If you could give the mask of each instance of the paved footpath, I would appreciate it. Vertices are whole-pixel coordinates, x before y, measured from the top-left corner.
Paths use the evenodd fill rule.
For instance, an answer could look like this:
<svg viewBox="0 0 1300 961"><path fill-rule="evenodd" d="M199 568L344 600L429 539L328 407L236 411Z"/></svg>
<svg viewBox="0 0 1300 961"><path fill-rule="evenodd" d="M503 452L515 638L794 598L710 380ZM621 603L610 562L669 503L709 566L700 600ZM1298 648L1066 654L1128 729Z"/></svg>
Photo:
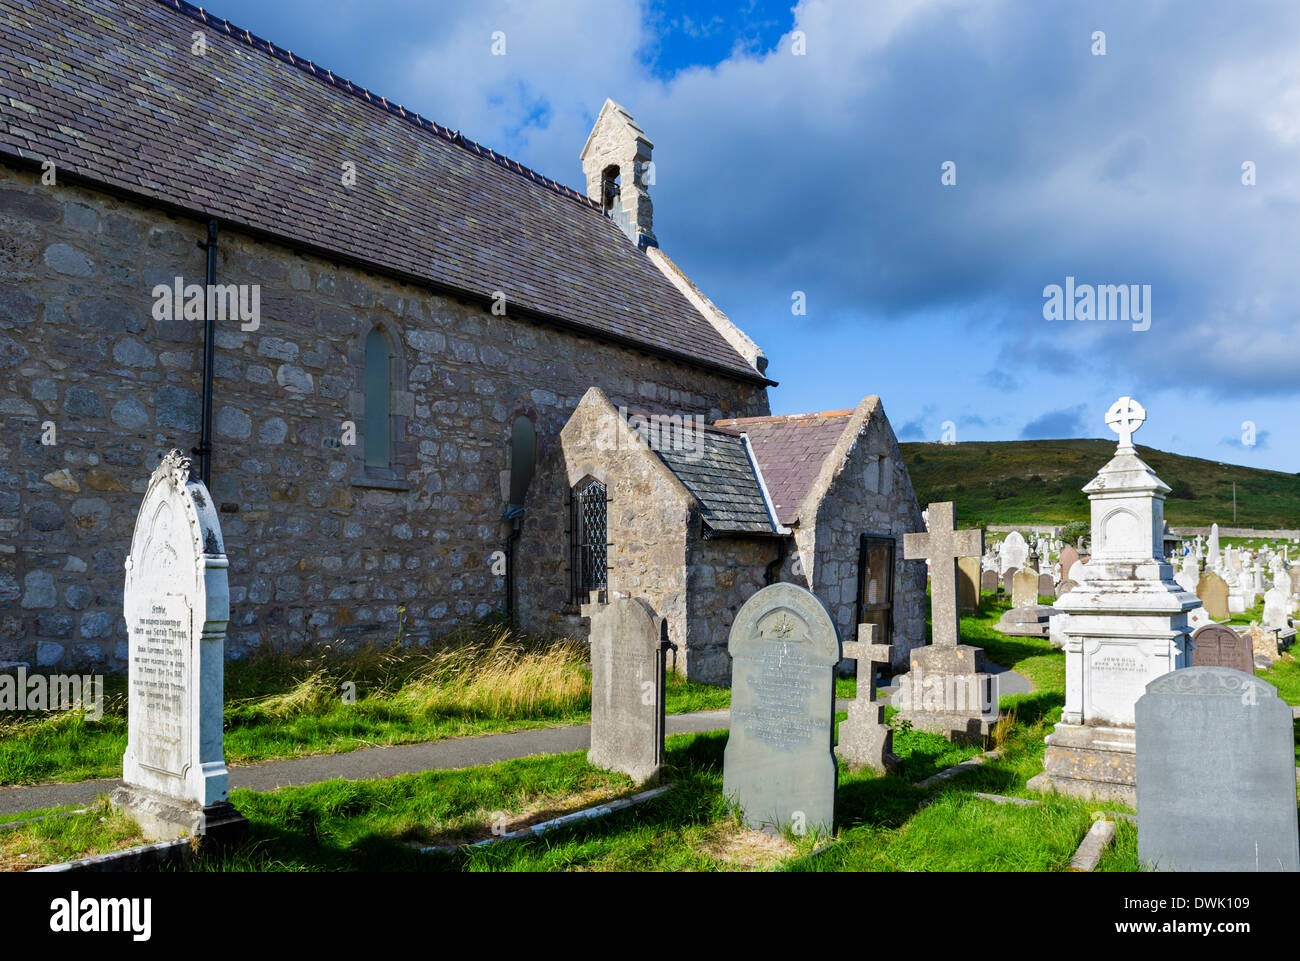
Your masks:
<svg viewBox="0 0 1300 961"><path fill-rule="evenodd" d="M386 778L406 773L469 768L535 755L568 753L590 748L590 728L586 724L456 738L396 746L365 748L348 752L230 767L230 786L265 792L288 786L301 786L339 778L353 780ZM100 794L109 793L121 783L117 778L0 788L0 815L64 806L84 807L93 804ZM723 730L729 727L729 710L667 716L666 731L668 735ZM992 668L1000 673L1000 695L1032 690L1032 685L1022 676L1000 668ZM850 700L839 700L836 709L846 711Z"/></svg>

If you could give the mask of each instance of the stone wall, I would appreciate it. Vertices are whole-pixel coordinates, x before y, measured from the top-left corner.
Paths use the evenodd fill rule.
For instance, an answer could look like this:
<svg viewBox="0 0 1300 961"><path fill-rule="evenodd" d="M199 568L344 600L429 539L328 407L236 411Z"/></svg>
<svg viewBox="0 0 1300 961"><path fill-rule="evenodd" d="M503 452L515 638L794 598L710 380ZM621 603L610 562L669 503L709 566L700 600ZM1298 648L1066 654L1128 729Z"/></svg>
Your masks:
<svg viewBox="0 0 1300 961"><path fill-rule="evenodd" d="M397 636L423 640L504 606L505 579L493 570L493 553L504 549L510 425L519 412L535 418L542 467L531 489L519 558L537 552L519 601L533 622L549 618L567 588L567 567L553 564L567 550L567 485L559 483L559 432L590 385L600 384L614 404L715 418L767 414L766 390L648 355L489 313L476 306L223 229L217 261L218 284L261 284L261 327L245 332L235 320L217 326L212 479L230 562L232 613L226 650L234 657L262 645ZM0 375L7 384L0 407L0 660L124 668L123 565L136 512L150 472L165 449L197 445L200 425L202 320L154 320L152 290L156 284L204 283L206 226L75 186L42 187L33 175L0 166ZM365 469L360 446L340 446L344 421L361 427L364 338L378 324L392 347L394 462L391 472ZM54 426L56 444L41 444L45 424Z"/></svg>
<svg viewBox="0 0 1300 961"><path fill-rule="evenodd" d="M688 615L687 650L677 652L678 665L685 653L684 674L690 679L707 683L730 684L731 662L727 647L730 630L738 610L748 598L766 585L767 567L778 559L779 541L776 537L703 537L698 520L693 526L688 549L688 581L690 589L687 599Z"/></svg>
<svg viewBox="0 0 1300 961"><path fill-rule="evenodd" d="M796 539L805 570L811 570L812 591L827 605L845 641L856 640L856 612L861 534L884 534L895 538L893 667L906 669L909 651L925 643L926 563L903 560L903 533L925 531L919 507L897 441L877 401L863 423L855 444L830 455L836 470L817 508L815 529L796 530ZM884 458L883 490L881 480L880 458Z"/></svg>

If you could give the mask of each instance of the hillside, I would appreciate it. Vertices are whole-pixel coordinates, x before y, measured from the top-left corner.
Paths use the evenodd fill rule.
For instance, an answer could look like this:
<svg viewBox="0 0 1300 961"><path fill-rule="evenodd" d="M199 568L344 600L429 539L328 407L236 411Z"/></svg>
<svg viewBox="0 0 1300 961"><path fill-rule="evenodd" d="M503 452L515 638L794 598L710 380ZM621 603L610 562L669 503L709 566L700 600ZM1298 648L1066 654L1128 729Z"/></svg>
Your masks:
<svg viewBox="0 0 1300 961"><path fill-rule="evenodd" d="M1039 441L973 442L946 445L938 443L905 443L900 445L920 502L955 501L962 524L1058 523L1088 519L1088 500L1080 490L1114 454L1115 442L1100 440L1047 440ZM1182 456L1137 445L1140 455L1173 490L1166 501L1166 518L1171 525L1203 526L1211 523L1260 529L1300 528L1300 476ZM1233 525L1233 481L1237 486L1237 522Z"/></svg>

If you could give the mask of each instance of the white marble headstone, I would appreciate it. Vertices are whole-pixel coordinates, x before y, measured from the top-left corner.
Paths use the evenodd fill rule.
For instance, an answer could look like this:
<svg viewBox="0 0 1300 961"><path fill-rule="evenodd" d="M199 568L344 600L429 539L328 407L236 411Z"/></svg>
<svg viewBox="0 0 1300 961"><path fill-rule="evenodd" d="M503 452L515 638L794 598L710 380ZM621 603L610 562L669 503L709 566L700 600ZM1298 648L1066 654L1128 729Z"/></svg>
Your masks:
<svg viewBox="0 0 1300 961"><path fill-rule="evenodd" d="M223 755L223 645L229 614L227 567L217 515L206 487L191 476L189 460L173 449L154 471L138 515L126 567L124 610L129 639L128 743L123 764L124 788L113 799L139 821L147 836L164 837L204 832L204 810L228 801L228 774Z"/></svg>

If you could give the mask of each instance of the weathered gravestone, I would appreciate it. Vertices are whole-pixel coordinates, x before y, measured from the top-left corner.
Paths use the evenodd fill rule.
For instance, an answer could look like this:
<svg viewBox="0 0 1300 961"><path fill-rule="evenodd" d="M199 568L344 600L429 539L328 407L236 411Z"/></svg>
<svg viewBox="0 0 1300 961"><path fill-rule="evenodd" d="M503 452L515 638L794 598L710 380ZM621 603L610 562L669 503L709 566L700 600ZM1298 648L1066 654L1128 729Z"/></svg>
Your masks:
<svg viewBox="0 0 1300 961"><path fill-rule="evenodd" d="M592 675L591 741L587 759L592 765L624 773L639 781L657 780L661 772L664 748L664 652L670 645L666 638L666 621L657 617L642 599L618 598L607 604L584 605L583 614L589 617Z"/></svg>
<svg viewBox="0 0 1300 961"><path fill-rule="evenodd" d="M993 570L984 570L981 576L981 586L982 590L992 592L997 592L1000 583L997 572Z"/></svg>
<svg viewBox="0 0 1300 961"><path fill-rule="evenodd" d="M1013 593L1014 578L1020 571L1020 567L1013 567L1002 574L1002 583L1003 591L1010 597Z"/></svg>
<svg viewBox="0 0 1300 961"><path fill-rule="evenodd" d="M980 605L980 557L963 557L958 559L958 569L957 576L959 612L964 613L975 613L979 611Z"/></svg>
<svg viewBox="0 0 1300 961"><path fill-rule="evenodd" d="M1080 560L1080 556L1077 550L1071 546L1067 545L1061 549L1059 561L1059 567L1061 578L1064 579L1069 578L1072 566Z"/></svg>
<svg viewBox="0 0 1300 961"><path fill-rule="evenodd" d="M1207 571L1198 579L1196 594L1212 619L1216 621L1226 621L1229 616L1228 600L1229 590L1227 582L1214 571Z"/></svg>
<svg viewBox="0 0 1300 961"><path fill-rule="evenodd" d="M876 699L875 669L877 664L888 665L892 657L892 646L875 643L876 625L867 623L858 625L858 641L843 643L844 655L857 661L857 696L850 702L845 721L840 722L836 752L852 771L867 767L883 772L894 770L900 761L892 752L892 731L884 721L884 704Z"/></svg>
<svg viewBox="0 0 1300 961"><path fill-rule="evenodd" d="M1296 786L1292 712L1270 684L1226 667L1192 667L1171 672L1150 682L1136 706L1138 861L1150 869L1166 871L1300 871L1300 834L1297 823Z"/></svg>
<svg viewBox="0 0 1300 961"><path fill-rule="evenodd" d="M1025 569L1017 572L1013 579L1011 594L1013 606L1018 607L1027 607L1036 605L1038 601L1039 574L1031 569Z"/></svg>
<svg viewBox="0 0 1300 961"><path fill-rule="evenodd" d="M1192 655L1192 667L1220 667L1236 669L1250 675L1254 675L1254 660L1251 641L1243 637L1230 627L1212 623L1197 629L1192 636L1192 642L1195 646Z"/></svg>
<svg viewBox="0 0 1300 961"><path fill-rule="evenodd" d="M152 475L137 518L126 567L124 605L129 641L128 743L123 762L123 786L112 793L111 802L138 823L145 837L152 840L201 835L232 841L246 830L247 822L228 802L228 774L223 755L223 645L229 613L227 566L217 514L206 487L191 476L190 463L177 449L169 452Z"/></svg>
<svg viewBox="0 0 1300 961"><path fill-rule="evenodd" d="M811 592L792 584L779 583L763 588L748 599L737 614L729 636L728 648L732 659L731 725L724 755L724 795L736 802L749 826L774 831L788 827L797 834L833 832L837 770L834 752L834 669L843 657L837 627L824 606Z"/></svg>
<svg viewBox="0 0 1300 961"><path fill-rule="evenodd" d="M993 677L984 670L983 649L960 643L960 624L956 593L956 559L963 556L980 556L983 551L983 530L956 530L954 505L950 502L929 504L929 532L904 534L904 558L909 561L929 559L931 563L931 605L932 643L910 651L910 672L901 678L893 702L901 717L919 729L932 731L956 740L980 740L987 735L999 712Z"/></svg>
<svg viewBox="0 0 1300 961"><path fill-rule="evenodd" d="M1037 594L1041 597L1053 597L1055 590L1055 582L1050 574L1040 574L1038 580Z"/></svg>

